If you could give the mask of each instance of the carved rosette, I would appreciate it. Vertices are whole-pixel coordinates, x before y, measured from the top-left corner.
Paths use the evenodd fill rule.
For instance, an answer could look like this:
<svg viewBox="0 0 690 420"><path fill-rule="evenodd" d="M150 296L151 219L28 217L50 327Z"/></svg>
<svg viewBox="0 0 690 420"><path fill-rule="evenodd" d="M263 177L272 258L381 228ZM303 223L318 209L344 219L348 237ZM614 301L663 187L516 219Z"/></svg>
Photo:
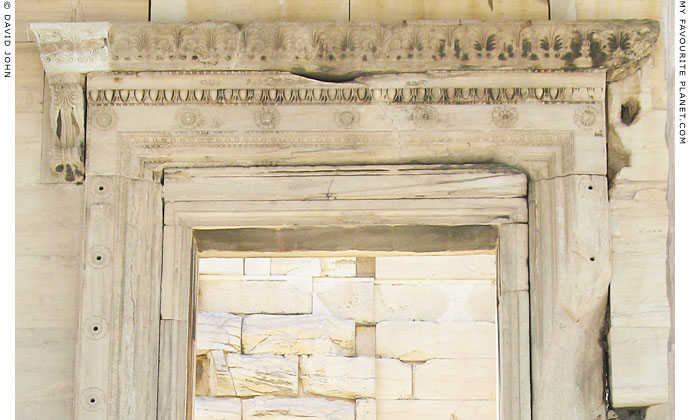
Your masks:
<svg viewBox="0 0 690 420"><path fill-rule="evenodd" d="M577 125L582 128L589 128L593 126L596 122L598 113L596 108L592 106L588 105L583 105L576 110L574 116L574 120Z"/></svg>
<svg viewBox="0 0 690 420"><path fill-rule="evenodd" d="M336 126L345 129L350 129L354 126L359 123L360 117L359 113L355 108L349 107L343 110L336 111L334 115L334 119Z"/></svg>
<svg viewBox="0 0 690 420"><path fill-rule="evenodd" d="M279 124L280 116L277 109L270 107L261 107L255 111L254 117L256 125L261 129L268 130L273 129Z"/></svg>
<svg viewBox="0 0 690 420"><path fill-rule="evenodd" d="M51 127L52 149L50 157L51 170L59 175L69 182L81 182L84 178L84 101L83 78L78 75L64 75L66 76L52 78L49 83L51 96L50 115Z"/></svg>
<svg viewBox="0 0 690 420"><path fill-rule="evenodd" d="M117 115L112 109L100 107L89 111L88 116L88 121L89 125L94 127L100 130L106 131L112 129L115 125L117 121Z"/></svg>
<svg viewBox="0 0 690 420"><path fill-rule="evenodd" d="M200 111L196 109L181 109L176 114L176 120L179 126L186 129L192 129L197 128L203 125L204 119Z"/></svg>
<svg viewBox="0 0 690 420"><path fill-rule="evenodd" d="M515 126L518 120L519 115L517 110L515 107L507 105L502 105L494 108L492 115L492 120L495 126L502 128L510 128Z"/></svg>
<svg viewBox="0 0 690 420"><path fill-rule="evenodd" d="M411 112L411 118L415 125L420 128L428 128L433 127L438 124L440 118L437 110L431 106L427 105L420 105L414 107Z"/></svg>

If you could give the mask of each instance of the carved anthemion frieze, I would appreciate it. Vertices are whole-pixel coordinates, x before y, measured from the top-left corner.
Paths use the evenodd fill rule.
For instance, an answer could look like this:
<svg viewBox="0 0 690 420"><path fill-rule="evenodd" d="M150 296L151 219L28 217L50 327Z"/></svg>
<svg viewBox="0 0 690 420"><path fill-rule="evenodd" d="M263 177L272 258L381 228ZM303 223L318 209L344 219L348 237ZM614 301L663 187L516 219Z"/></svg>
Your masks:
<svg viewBox="0 0 690 420"><path fill-rule="evenodd" d="M479 21L424 21L395 24L359 23L256 23L240 26L229 23L160 24L142 23L64 24L32 24L41 52L41 56L47 71L75 71L74 64L80 64L87 70L275 70L337 78L380 72L420 72L432 70L461 70L516 69L539 70L607 68L609 81L619 79L635 70L650 53L658 35L659 26L655 21L582 21L574 22L528 21L483 22Z"/></svg>

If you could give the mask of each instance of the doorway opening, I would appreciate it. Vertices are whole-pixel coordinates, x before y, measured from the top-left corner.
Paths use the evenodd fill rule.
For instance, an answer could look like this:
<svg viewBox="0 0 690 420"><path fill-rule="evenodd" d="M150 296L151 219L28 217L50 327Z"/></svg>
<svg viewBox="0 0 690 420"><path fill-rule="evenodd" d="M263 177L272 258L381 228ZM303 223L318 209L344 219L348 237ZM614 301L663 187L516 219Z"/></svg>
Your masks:
<svg viewBox="0 0 690 420"><path fill-rule="evenodd" d="M196 231L195 236L199 252L196 288L194 345L194 419L324 419L347 420L496 419L498 411L497 247L498 228L488 225L417 226L254 228Z"/></svg>

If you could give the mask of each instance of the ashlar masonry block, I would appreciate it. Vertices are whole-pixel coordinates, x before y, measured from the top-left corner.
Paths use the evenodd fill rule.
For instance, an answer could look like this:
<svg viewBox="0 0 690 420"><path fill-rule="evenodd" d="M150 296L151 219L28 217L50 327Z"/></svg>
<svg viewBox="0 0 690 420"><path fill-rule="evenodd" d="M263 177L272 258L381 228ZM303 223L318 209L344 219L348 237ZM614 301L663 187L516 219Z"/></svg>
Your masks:
<svg viewBox="0 0 690 420"><path fill-rule="evenodd" d="M262 313L271 314L299 314L312 313L312 278L302 276L298 277L278 276L246 276L239 278L216 278L210 279L201 275L198 304L199 310L208 311L218 311L242 314Z"/></svg>
<svg viewBox="0 0 690 420"><path fill-rule="evenodd" d="M196 397L194 403L194 420L242 420L241 409L241 401L239 398L225 397Z"/></svg>
<svg viewBox="0 0 690 420"><path fill-rule="evenodd" d="M360 323L374 322L374 278L342 278L320 277L313 279L313 313L318 314L329 314L339 318L350 319Z"/></svg>
<svg viewBox="0 0 690 420"><path fill-rule="evenodd" d="M413 373L414 381L414 398L424 400L496 400L496 379L497 365L495 359L435 359L419 365L415 365Z"/></svg>
<svg viewBox="0 0 690 420"><path fill-rule="evenodd" d="M407 399L412 397L412 365L400 361L396 359L389 359L377 358L375 364L376 370L375 387L375 395L377 400L384 399Z"/></svg>
<svg viewBox="0 0 690 420"><path fill-rule="evenodd" d="M496 324L487 322L448 322L444 323L424 322L385 321L377 324L377 337L376 348L378 357L393 358L413 362L421 362L436 358L495 358Z"/></svg>
<svg viewBox="0 0 690 420"><path fill-rule="evenodd" d="M311 394L329 397L353 399L358 398L373 398L375 391L375 359L371 357L310 356L309 356L303 356L300 361L300 378L304 391Z"/></svg>
<svg viewBox="0 0 690 420"><path fill-rule="evenodd" d="M284 396L296 396L298 389L297 377L298 373L298 361L296 356L258 355L245 355L212 351L209 355L212 367L210 382L211 394L215 396L234 396L243 397L267 395Z"/></svg>
<svg viewBox="0 0 690 420"><path fill-rule="evenodd" d="M196 331L196 341L195 341L197 353L202 353L209 350L222 350L228 352L239 352L241 347L241 328L242 318L228 313L218 312L200 312L197 314Z"/></svg>
<svg viewBox="0 0 690 420"><path fill-rule="evenodd" d="M244 318L242 336L242 349L244 354L258 354L263 353L308 355L317 354L326 354L346 356L353 356L355 348L355 325L354 321L319 315L262 315L251 315Z"/></svg>
<svg viewBox="0 0 690 420"><path fill-rule="evenodd" d="M355 420L355 406L354 401L336 400L331 400L323 398L283 398L259 397L258 398L246 399L242 401L243 420Z"/></svg>

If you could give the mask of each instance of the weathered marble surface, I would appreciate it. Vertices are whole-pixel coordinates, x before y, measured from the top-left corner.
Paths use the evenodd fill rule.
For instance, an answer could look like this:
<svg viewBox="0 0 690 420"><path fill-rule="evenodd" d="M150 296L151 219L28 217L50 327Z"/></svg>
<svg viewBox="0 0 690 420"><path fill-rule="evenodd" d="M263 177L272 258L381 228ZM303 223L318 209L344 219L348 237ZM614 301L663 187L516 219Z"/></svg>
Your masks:
<svg viewBox="0 0 690 420"><path fill-rule="evenodd" d="M444 281L423 280L419 281L394 281L377 283L374 287L375 291L375 321L433 321L437 322L454 321L478 321L495 322L496 316L496 284L492 281L474 281L452 280Z"/></svg>
<svg viewBox="0 0 690 420"><path fill-rule="evenodd" d="M303 276L251 276L235 277L200 275L199 284L198 309L204 311L219 311L240 314L262 313L271 314L304 314L312 312L312 278Z"/></svg>
<svg viewBox="0 0 690 420"><path fill-rule="evenodd" d="M246 399L242 401L243 420L355 420L355 406L354 401L335 400L331 400L320 398L292 398L288 399L282 398L259 397L251 399Z"/></svg>
<svg viewBox="0 0 690 420"><path fill-rule="evenodd" d="M484 279L491 280L496 278L495 255L488 254L478 255L437 256L391 257L377 257L376 264L376 280L401 280L405 279L416 280L448 280L467 279L480 280Z"/></svg>
<svg viewBox="0 0 690 420"><path fill-rule="evenodd" d="M413 373L414 379L414 398L422 400L496 400L497 364L496 359L437 359L427 361L426 363L415 365Z"/></svg>
<svg viewBox="0 0 690 420"><path fill-rule="evenodd" d="M214 396L232 396L245 397L265 395L284 396L297 396L298 390L298 363L297 356L247 355L228 353L224 355L213 352L212 356L215 368L215 378L211 377L211 391ZM220 356L221 360L215 360Z"/></svg>
<svg viewBox="0 0 690 420"><path fill-rule="evenodd" d="M376 399L406 399L412 397L412 365L404 363L396 359L377 358L375 364L376 369L375 388L375 393Z"/></svg>
<svg viewBox="0 0 690 420"><path fill-rule="evenodd" d="M371 357L308 356L301 356L300 361L300 380L304 391L311 394L329 397L352 399L359 398L373 398L375 391L375 378L376 374L375 359Z"/></svg>
<svg viewBox="0 0 690 420"><path fill-rule="evenodd" d="M197 352L204 352L208 350L222 350L228 352L239 352L241 347L241 328L242 318L225 312L197 312L197 318L195 343Z"/></svg>
<svg viewBox="0 0 690 420"><path fill-rule="evenodd" d="M205 397L195 397L194 404L194 420L242 420L241 403L241 399L237 398L219 397Z"/></svg>
<svg viewBox="0 0 690 420"><path fill-rule="evenodd" d="M313 279L313 313L318 314L331 315L340 318L353 320L359 323L374 322L374 278L342 278L320 277ZM354 263L352 267L354 274Z"/></svg>
<svg viewBox="0 0 690 420"><path fill-rule="evenodd" d="M495 358L495 350L496 324L486 322L450 322L440 323L426 322L384 321L378 323L376 329L377 335L376 350L379 357L397 358L406 361L421 362L436 358Z"/></svg>
<svg viewBox="0 0 690 420"><path fill-rule="evenodd" d="M356 420L377 420L376 413L376 399L357 399L355 402L355 416Z"/></svg>
<svg viewBox="0 0 690 420"><path fill-rule="evenodd" d="M457 419L488 420L492 420L496 419L496 401L435 401L413 400L378 400L376 405L377 413L376 420L415 420L426 419L453 420Z"/></svg>
<svg viewBox="0 0 690 420"><path fill-rule="evenodd" d="M243 353L250 354L266 353L311 355L312 354L327 354L349 356L354 355L355 345L355 322L319 315L287 315L283 316L271 315L250 315L244 318L242 336L242 347Z"/></svg>

